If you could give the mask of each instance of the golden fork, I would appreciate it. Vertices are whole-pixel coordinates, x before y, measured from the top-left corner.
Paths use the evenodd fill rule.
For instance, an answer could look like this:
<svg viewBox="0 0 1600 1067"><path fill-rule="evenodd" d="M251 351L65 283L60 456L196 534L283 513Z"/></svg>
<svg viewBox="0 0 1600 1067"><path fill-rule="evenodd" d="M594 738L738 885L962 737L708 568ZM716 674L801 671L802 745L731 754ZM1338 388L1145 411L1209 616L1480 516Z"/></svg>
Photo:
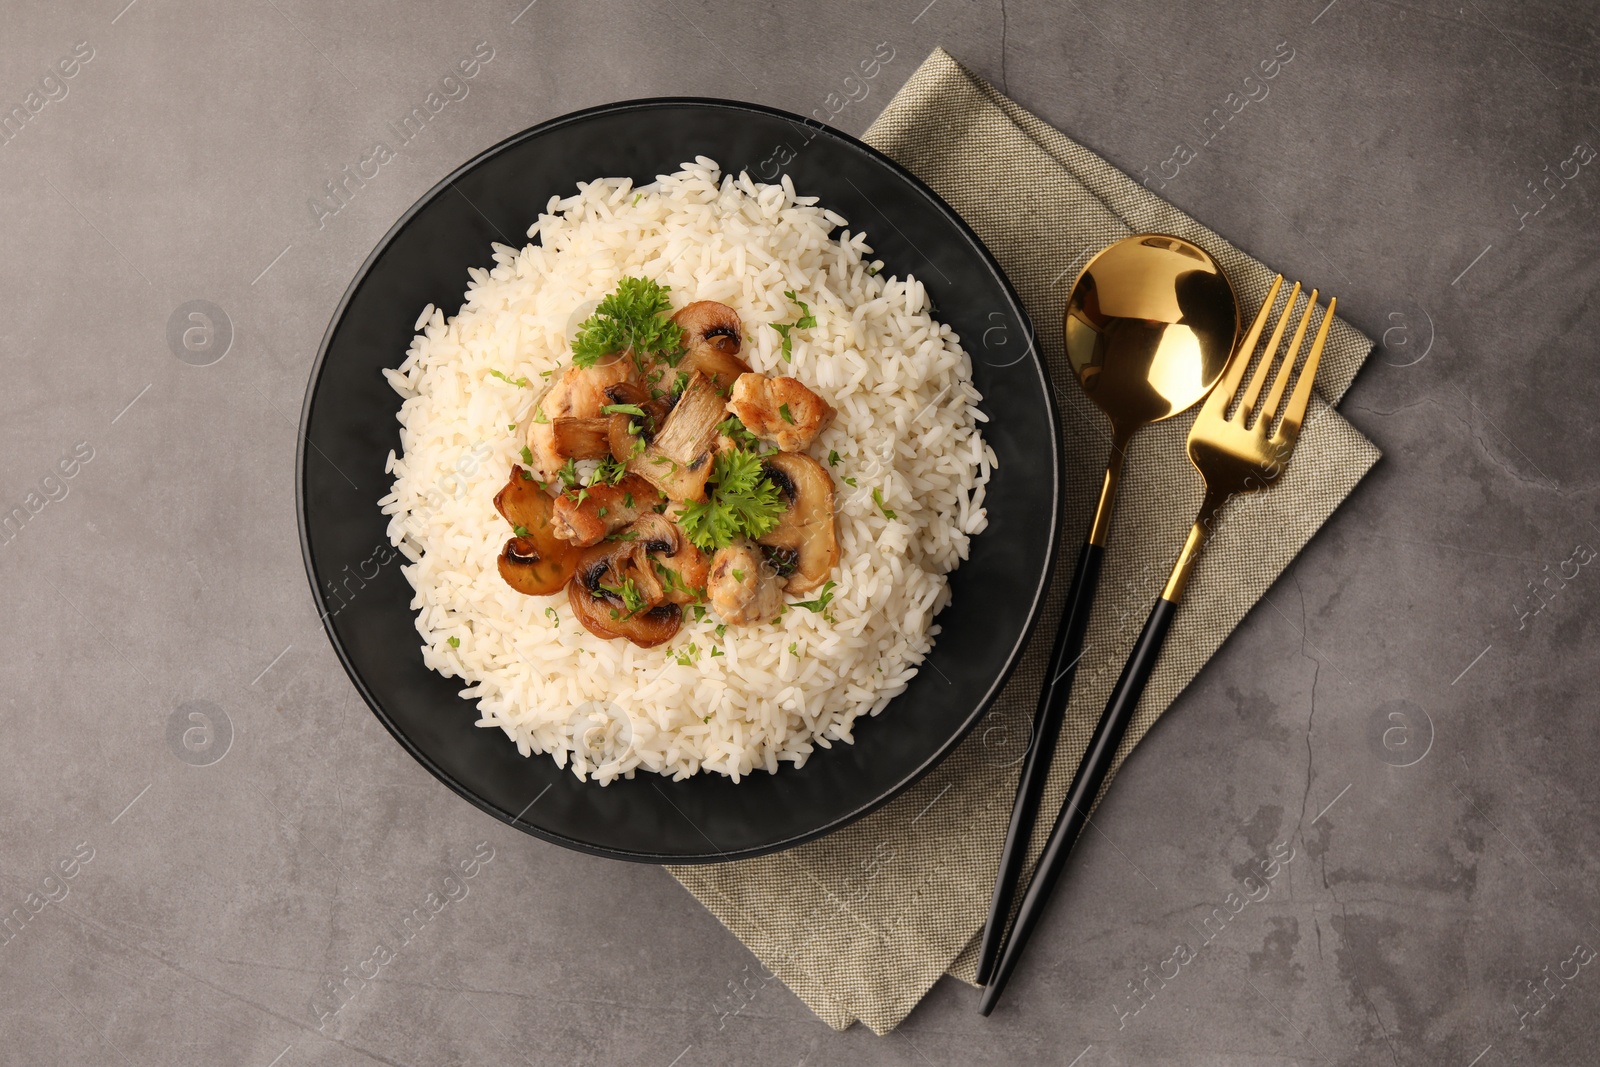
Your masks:
<svg viewBox="0 0 1600 1067"><path fill-rule="evenodd" d="M1284 279L1278 274L1248 332L1232 356L1224 376L1209 395L1190 432L1187 454L1206 484L1202 505L1165 587L1135 645L1086 750L1015 919L1009 938L979 1008L987 1016L995 1005L1083 827L1152 672L1195 565L1224 505L1232 496L1261 490L1277 480L1295 447L1306 414L1315 376L1338 300L1331 298L1276 431L1271 430L1319 295L1313 288L1264 402L1261 397L1302 286L1296 282L1270 336L1261 360L1241 397L1237 394Z"/></svg>
<svg viewBox="0 0 1600 1067"><path fill-rule="evenodd" d="M1331 297L1308 356L1276 431L1268 433L1294 366L1319 293L1313 288L1265 402L1256 410L1286 326L1302 288L1296 281L1272 332L1262 358L1231 419L1226 415L1245 373L1267 317L1284 281L1278 274L1222 382L1212 391L1188 435L1188 456L1206 484L1203 503L1158 604L1165 602L1177 606L1194 566L1224 504L1234 495L1256 492L1272 483L1281 473L1295 447L1308 406L1316 372L1338 300Z"/></svg>

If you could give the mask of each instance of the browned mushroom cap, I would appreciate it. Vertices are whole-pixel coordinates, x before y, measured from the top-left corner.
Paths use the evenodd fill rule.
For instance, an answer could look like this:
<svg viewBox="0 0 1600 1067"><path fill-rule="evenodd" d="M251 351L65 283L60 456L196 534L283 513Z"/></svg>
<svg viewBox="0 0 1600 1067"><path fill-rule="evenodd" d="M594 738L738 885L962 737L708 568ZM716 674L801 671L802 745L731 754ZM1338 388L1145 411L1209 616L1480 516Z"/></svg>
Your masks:
<svg viewBox="0 0 1600 1067"><path fill-rule="evenodd" d="M726 397L738 375L751 372L750 366L739 357L742 343L742 324L736 311L727 305L714 301L697 301L688 305L672 316L672 320L684 330L685 355L678 365L679 370L703 373L718 393Z"/></svg>
<svg viewBox="0 0 1600 1067"><path fill-rule="evenodd" d="M698 603L705 599L709 563L704 554L684 537L680 528L663 515L651 512L640 516L627 530L661 583L664 599L676 604Z"/></svg>
<svg viewBox="0 0 1600 1067"><path fill-rule="evenodd" d="M549 595L559 592L577 566L580 552L572 545L556 537L553 527L553 502L519 465L513 465L509 481L494 497L495 507L517 533L503 548L498 563L500 574L513 588L528 595Z"/></svg>
<svg viewBox="0 0 1600 1067"><path fill-rule="evenodd" d="M660 586L640 563L643 554L635 543L619 541L597 545L585 550L568 589L569 603L580 622L591 633L605 639L623 637L644 649L671 640L681 626L682 613L679 605L662 602L651 603L648 594L652 586L659 591ZM630 582L645 603L631 611L624 598L615 591Z"/></svg>
<svg viewBox="0 0 1600 1067"><path fill-rule="evenodd" d="M825 468L808 454L780 452L763 457L763 470L789 504L775 529L758 539L768 559L787 581L787 592L804 593L821 586L837 562L840 554L835 527L833 483Z"/></svg>

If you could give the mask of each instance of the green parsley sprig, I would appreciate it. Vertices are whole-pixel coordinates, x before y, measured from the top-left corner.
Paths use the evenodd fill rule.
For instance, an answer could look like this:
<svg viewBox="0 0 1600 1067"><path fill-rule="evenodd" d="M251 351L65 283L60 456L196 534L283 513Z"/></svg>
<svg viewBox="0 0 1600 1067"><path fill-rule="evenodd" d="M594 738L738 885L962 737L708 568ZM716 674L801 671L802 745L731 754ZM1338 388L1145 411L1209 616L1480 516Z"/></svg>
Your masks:
<svg viewBox="0 0 1600 1067"><path fill-rule="evenodd" d="M664 316L671 310L668 288L648 279L623 277L615 291L601 300L594 313L579 326L573 344L573 363L579 367L591 367L605 356L631 349L637 361L652 356L675 366L683 351L683 329Z"/></svg>
<svg viewBox="0 0 1600 1067"><path fill-rule="evenodd" d="M776 527L786 507L782 494L766 475L759 456L740 447L717 453L707 485L707 501L684 504L677 520L688 539L705 553L728 546L737 536L759 538Z"/></svg>

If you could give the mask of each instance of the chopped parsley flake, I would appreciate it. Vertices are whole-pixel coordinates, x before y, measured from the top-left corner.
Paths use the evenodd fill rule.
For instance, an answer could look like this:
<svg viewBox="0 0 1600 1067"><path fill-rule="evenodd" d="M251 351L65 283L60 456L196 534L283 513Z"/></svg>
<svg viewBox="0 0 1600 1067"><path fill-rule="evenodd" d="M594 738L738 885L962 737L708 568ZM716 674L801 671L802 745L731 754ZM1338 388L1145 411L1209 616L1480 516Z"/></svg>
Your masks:
<svg viewBox="0 0 1600 1067"><path fill-rule="evenodd" d="M731 572L735 580L742 583L745 579L745 571L738 569L733 569Z"/></svg>
<svg viewBox="0 0 1600 1067"><path fill-rule="evenodd" d="M770 323L783 339L781 350L782 357L785 362L792 362L792 342L791 331L795 329L805 329L817 326L817 320L811 312L806 302L799 300L794 290L786 290L783 295L799 307L802 312L797 321L790 323Z"/></svg>
<svg viewBox="0 0 1600 1067"><path fill-rule="evenodd" d="M736 416L731 416L717 425L716 430L720 434L728 437L741 447L749 449L758 446L758 438L747 430L740 419Z"/></svg>
<svg viewBox="0 0 1600 1067"><path fill-rule="evenodd" d="M590 486L605 484L616 485L627 473L625 465L610 456L606 456L600 462L589 481Z"/></svg>
<svg viewBox="0 0 1600 1067"><path fill-rule="evenodd" d="M844 483L852 487L857 487L857 480L853 477L846 476L842 479Z"/></svg>
<svg viewBox="0 0 1600 1067"><path fill-rule="evenodd" d="M714 630L719 640L724 638L726 633L727 628L726 624L719 623Z"/></svg>
<svg viewBox="0 0 1600 1067"><path fill-rule="evenodd" d="M835 450L830 450L828 457L828 463L830 467L837 465L840 460L839 453Z"/></svg>
<svg viewBox="0 0 1600 1067"><path fill-rule="evenodd" d="M558 476L564 485L569 488L578 484L579 479L574 459L568 458L567 462L557 472Z"/></svg>
<svg viewBox="0 0 1600 1067"><path fill-rule="evenodd" d="M628 613L620 618L630 618L646 607L647 603L635 584L632 577L625 577L618 586L609 586L601 583L597 589L615 596L621 600ZM615 611L612 616L617 617ZM596 592L597 599L600 594Z"/></svg>
<svg viewBox="0 0 1600 1067"><path fill-rule="evenodd" d="M520 449L520 455L524 464L532 466L534 461L533 456L529 447L525 445Z"/></svg>
<svg viewBox="0 0 1600 1067"><path fill-rule="evenodd" d="M518 525L513 528L515 534L519 537L525 538L529 536L529 532L526 526Z"/></svg>
<svg viewBox="0 0 1600 1067"><path fill-rule="evenodd" d="M713 647L710 652L710 658L713 658L724 655L720 648Z"/></svg>
<svg viewBox="0 0 1600 1067"><path fill-rule="evenodd" d="M779 413L783 420L790 425L794 425L795 421L787 403L784 403L779 405Z"/></svg>
<svg viewBox="0 0 1600 1067"><path fill-rule="evenodd" d="M447 639L448 646L454 649L458 649L460 646L460 640L458 637L452 636Z"/></svg>
<svg viewBox="0 0 1600 1067"><path fill-rule="evenodd" d="M880 489L874 488L872 491L872 497L875 503L886 519L892 520L896 519L896 512L886 507Z"/></svg>
<svg viewBox="0 0 1600 1067"><path fill-rule="evenodd" d="M611 404L600 407L601 413L607 415L617 413L643 417L646 413L640 406L633 404Z"/></svg>
<svg viewBox="0 0 1600 1067"><path fill-rule="evenodd" d="M797 642L789 644L788 650L793 656L799 657L800 655L797 646Z"/></svg>
<svg viewBox="0 0 1600 1067"><path fill-rule="evenodd" d="M833 598L833 593L836 583L829 579L823 586L818 597L812 600L794 602L793 606L806 609L814 613L824 613Z"/></svg>
<svg viewBox="0 0 1600 1067"><path fill-rule="evenodd" d="M527 387L530 383L526 377L521 377L514 379L503 372L492 368L489 372L491 376L518 387Z"/></svg>

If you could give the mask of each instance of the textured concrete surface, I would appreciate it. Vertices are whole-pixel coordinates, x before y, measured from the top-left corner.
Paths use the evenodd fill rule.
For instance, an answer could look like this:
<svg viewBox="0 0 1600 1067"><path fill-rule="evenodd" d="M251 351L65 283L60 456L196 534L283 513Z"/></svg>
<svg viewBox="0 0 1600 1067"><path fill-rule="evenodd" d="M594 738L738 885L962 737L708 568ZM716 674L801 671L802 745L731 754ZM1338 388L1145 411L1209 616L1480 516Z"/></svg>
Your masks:
<svg viewBox="0 0 1600 1067"><path fill-rule="evenodd" d="M1596 404L1597 26L1594 8L1548 1L1439 3L880 0L783 5L487 0L451 4L73 0L7 7L0 42L0 103L32 114L0 147L0 354L0 504L30 513L0 546L6 652L0 659L0 904L24 909L0 943L0 1062L20 1064L786 1064L1570 1064L1593 1061L1600 991L1595 676L1600 597ZM1342 408L1388 456L1127 764L1000 1011L980 1019L973 990L946 980L893 1036L829 1032L661 870L584 858L518 835L454 798L398 748L356 698L315 623L293 526L295 423L312 354L342 289L373 243L419 194L469 155L538 120L620 97L679 93L734 96L810 113L857 133L936 42L1256 255L1341 296L1341 311L1383 343ZM493 56L412 142L336 214L307 206L482 41ZM320 1030L313 999L417 907L430 916ZM1173 956L1273 847L1293 859L1189 961ZM188 336L190 300L222 309L232 336ZM865 90L846 77L882 41L895 55ZM1249 76L1292 51L1270 82ZM1207 145L1213 108L1231 115Z"/></svg>

